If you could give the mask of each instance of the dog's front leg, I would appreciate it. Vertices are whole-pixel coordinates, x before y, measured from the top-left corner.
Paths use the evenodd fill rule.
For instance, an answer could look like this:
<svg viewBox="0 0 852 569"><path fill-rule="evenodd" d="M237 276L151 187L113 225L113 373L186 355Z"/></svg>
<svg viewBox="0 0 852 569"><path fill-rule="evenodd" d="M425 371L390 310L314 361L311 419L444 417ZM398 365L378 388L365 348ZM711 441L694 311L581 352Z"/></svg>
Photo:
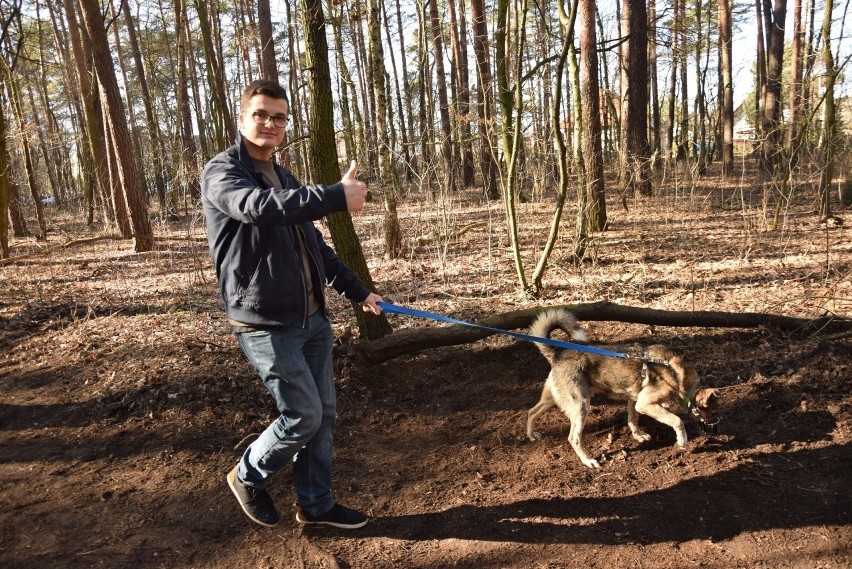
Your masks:
<svg viewBox="0 0 852 569"><path fill-rule="evenodd" d="M638 416L636 412L636 402L631 399L627 402L628 412L628 425L635 440L639 442L645 442L651 440L651 436L640 429L638 423Z"/></svg>
<svg viewBox="0 0 852 569"><path fill-rule="evenodd" d="M649 416L664 424L669 426L675 431L678 447L685 448L688 442L686 430L683 422L680 417L664 408L663 406L657 403L650 403L643 401L641 394L636 404L636 411Z"/></svg>

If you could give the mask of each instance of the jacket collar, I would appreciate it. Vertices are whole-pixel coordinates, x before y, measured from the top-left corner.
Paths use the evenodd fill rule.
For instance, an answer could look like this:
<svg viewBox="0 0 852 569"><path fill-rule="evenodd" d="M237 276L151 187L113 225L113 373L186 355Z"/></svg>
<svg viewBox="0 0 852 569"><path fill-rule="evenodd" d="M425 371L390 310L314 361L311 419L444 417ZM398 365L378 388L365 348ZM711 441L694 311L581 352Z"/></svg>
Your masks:
<svg viewBox="0 0 852 569"><path fill-rule="evenodd" d="M236 147L239 161L252 171L258 171L255 161L248 152L248 151L241 133L238 130L235 140L234 146ZM271 157L271 161L276 170L279 168L274 151Z"/></svg>

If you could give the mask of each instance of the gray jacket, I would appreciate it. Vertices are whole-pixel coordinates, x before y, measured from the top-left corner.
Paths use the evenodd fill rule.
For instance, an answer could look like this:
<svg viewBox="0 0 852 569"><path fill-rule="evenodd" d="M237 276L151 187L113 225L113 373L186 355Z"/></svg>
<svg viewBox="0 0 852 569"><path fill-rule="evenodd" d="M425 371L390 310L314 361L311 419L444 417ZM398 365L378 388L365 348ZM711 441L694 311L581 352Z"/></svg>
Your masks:
<svg viewBox="0 0 852 569"><path fill-rule="evenodd" d="M339 293L357 302L365 300L370 292L326 243L313 222L335 211L347 211L342 184L302 186L289 171L276 164L275 168L283 188L269 188L238 135L236 144L208 161L201 180L203 208L207 225L209 246L228 318L251 325L265 326L276 325L305 327L307 318L306 276L295 232L301 232L308 252L313 281L318 287L328 283Z"/></svg>

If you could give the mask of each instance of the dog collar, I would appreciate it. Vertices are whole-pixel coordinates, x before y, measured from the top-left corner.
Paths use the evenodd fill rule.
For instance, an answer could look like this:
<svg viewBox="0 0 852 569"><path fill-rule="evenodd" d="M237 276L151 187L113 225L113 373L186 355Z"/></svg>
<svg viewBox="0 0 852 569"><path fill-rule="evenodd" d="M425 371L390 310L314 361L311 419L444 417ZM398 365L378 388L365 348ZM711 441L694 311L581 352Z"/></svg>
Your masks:
<svg viewBox="0 0 852 569"><path fill-rule="evenodd" d="M683 406L689 409L693 409L695 407L693 399L698 388L701 379L697 377L695 381L681 402Z"/></svg>

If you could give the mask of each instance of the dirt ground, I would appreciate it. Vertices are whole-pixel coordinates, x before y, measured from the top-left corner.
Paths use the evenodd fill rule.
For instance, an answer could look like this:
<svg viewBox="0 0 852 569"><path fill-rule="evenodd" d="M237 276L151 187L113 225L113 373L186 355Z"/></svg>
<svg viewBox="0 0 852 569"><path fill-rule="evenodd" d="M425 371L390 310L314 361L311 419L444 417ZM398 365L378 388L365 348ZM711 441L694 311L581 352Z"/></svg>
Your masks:
<svg viewBox="0 0 852 569"><path fill-rule="evenodd" d="M159 227L156 251L135 255L129 242L106 240L35 254L71 239L94 236L75 222L81 215L49 209L50 240L12 239L13 255L34 254L0 268L0 566L8 569L54 567L447 568L694 567L839 568L852 566L851 492L852 342L848 333L789 334L767 329L654 328L628 323L585 322L594 342L663 342L684 355L722 395L720 432L711 437L689 422L689 449L677 451L672 430L645 417L639 420L654 440L638 444L626 428L624 404L595 398L586 432L586 445L603 467L592 471L581 464L567 443L568 420L553 409L537 425L544 439L533 443L524 438L526 412L537 400L549 367L533 345L502 336L400 357L372 367L348 358L354 321L349 303L333 297L339 407L334 470L336 499L370 514L371 524L354 531L298 527L293 518L289 472L269 484L284 521L273 529L248 522L225 484L225 476L246 444L274 418L274 407L225 326L199 214L193 211L177 224ZM379 293L394 302L467 320L526 307L605 300L621 304L662 309L761 312L801 317L852 316L852 242L848 228L820 224L809 194L798 195L776 232L769 229L773 212L758 190L726 187L712 177L703 183L673 189L623 210L615 200L609 204L610 230L592 237L593 261L577 267L570 261L573 214L567 213L540 299L520 298L500 204L483 205L477 195L410 198L399 212L410 249L404 259L382 259L381 204L373 203L354 219ZM550 222L550 198L519 205L527 271L534 267ZM388 318L396 329L441 325L394 314Z"/></svg>

